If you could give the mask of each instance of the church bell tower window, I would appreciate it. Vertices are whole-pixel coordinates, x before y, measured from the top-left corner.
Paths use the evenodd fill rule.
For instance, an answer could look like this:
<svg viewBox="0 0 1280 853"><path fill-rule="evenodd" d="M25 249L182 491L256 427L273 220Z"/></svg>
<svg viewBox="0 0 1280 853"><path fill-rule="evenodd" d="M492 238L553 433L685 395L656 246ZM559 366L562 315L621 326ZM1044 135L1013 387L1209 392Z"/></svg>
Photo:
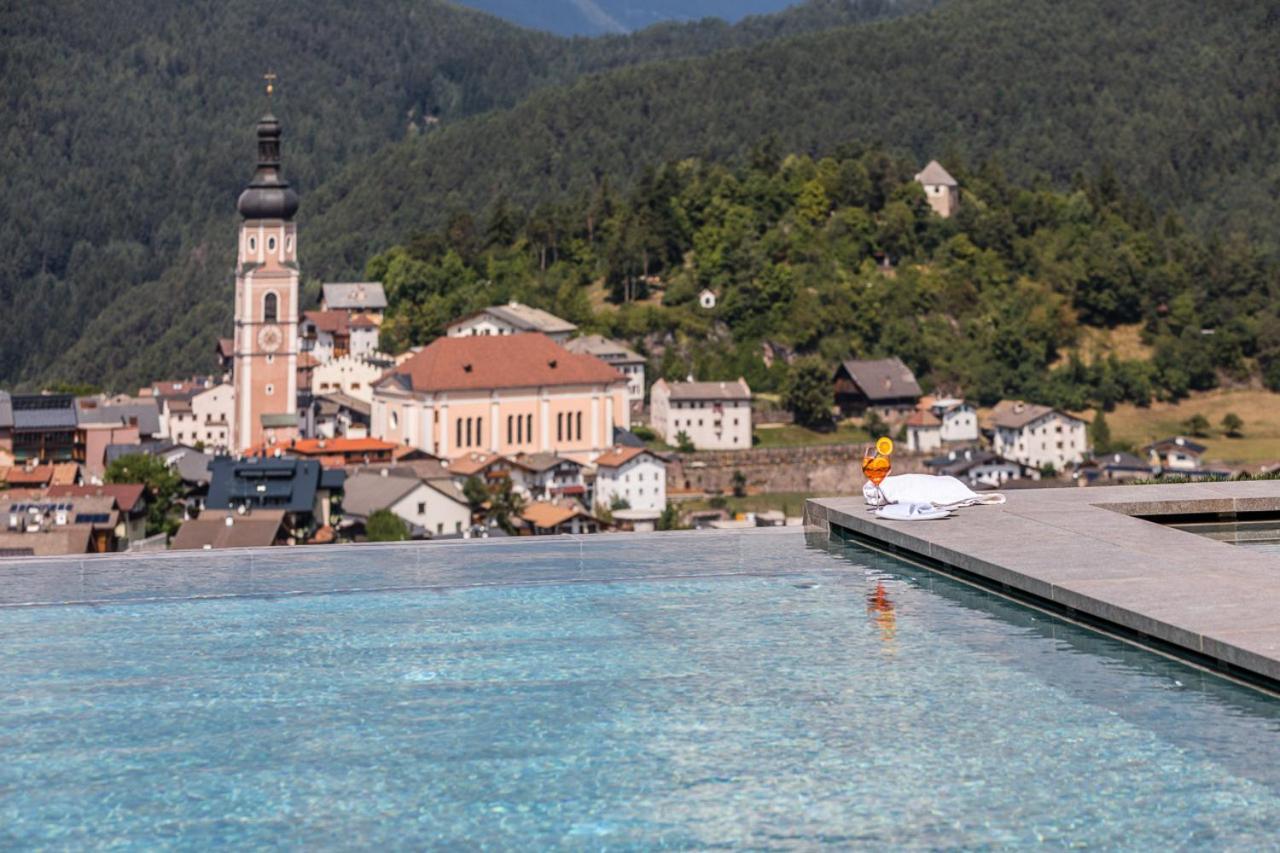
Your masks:
<svg viewBox="0 0 1280 853"><path fill-rule="evenodd" d="M274 292L270 292L265 295L263 305L263 322L270 323L278 322L278 297Z"/></svg>

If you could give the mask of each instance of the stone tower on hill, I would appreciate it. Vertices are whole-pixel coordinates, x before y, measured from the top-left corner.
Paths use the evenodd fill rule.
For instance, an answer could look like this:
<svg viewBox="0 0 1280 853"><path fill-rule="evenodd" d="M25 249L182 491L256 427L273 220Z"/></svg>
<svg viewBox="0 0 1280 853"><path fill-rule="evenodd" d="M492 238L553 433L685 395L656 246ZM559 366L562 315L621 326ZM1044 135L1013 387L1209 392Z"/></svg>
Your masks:
<svg viewBox="0 0 1280 853"><path fill-rule="evenodd" d="M959 206L959 187L957 182L935 159L915 176L915 180L922 185L929 203L934 212L945 219L952 216Z"/></svg>

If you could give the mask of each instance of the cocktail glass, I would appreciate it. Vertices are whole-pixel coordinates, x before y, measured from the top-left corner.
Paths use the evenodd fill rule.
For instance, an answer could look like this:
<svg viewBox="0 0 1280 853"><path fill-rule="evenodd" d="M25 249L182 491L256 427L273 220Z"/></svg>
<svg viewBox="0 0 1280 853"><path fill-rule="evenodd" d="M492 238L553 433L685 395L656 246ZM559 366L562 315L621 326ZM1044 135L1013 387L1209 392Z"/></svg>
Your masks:
<svg viewBox="0 0 1280 853"><path fill-rule="evenodd" d="M892 466L890 456L879 451L875 445L868 445L864 450L862 462L862 471L869 481L873 483L880 497L881 504L889 504L888 500L881 488L881 484L891 471Z"/></svg>

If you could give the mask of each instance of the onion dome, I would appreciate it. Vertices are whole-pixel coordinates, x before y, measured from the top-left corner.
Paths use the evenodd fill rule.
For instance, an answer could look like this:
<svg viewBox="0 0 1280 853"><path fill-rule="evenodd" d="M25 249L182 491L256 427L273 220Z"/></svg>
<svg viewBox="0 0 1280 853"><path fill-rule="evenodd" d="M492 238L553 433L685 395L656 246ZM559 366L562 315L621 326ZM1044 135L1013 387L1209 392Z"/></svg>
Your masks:
<svg viewBox="0 0 1280 853"><path fill-rule="evenodd" d="M249 185L240 195L237 206L244 219L291 219L298 209L299 201L297 194L282 177L280 165L281 161L281 123L269 113L261 118L257 126L258 146L258 157L257 168Z"/></svg>

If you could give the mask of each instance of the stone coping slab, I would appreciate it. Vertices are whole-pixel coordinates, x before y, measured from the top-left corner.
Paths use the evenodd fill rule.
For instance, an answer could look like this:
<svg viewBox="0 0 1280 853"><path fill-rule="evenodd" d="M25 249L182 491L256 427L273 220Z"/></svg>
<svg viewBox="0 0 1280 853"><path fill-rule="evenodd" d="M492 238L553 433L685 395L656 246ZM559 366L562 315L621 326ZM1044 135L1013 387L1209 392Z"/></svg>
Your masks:
<svg viewBox="0 0 1280 853"><path fill-rule="evenodd" d="M1280 558L1156 523L1160 517L1280 512L1280 480L1166 485L1012 490L1003 505L964 508L946 520L923 522L884 521L871 515L860 496L808 500L804 513L807 531L852 538L969 578L1051 610L1275 690L1280 690Z"/></svg>

